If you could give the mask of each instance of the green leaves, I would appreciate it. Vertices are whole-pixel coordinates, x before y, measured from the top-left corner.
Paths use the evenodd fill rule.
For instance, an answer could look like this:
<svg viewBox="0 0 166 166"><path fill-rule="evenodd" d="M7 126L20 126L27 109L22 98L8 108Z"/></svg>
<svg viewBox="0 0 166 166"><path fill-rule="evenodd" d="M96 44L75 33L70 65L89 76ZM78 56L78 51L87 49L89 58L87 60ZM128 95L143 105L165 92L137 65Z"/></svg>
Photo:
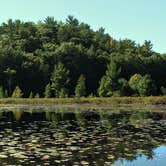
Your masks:
<svg viewBox="0 0 166 166"><path fill-rule="evenodd" d="M135 74L132 76L131 77L129 81L129 84L131 88L135 95L136 93L138 95L139 91L138 93L138 84L139 82L142 78L143 77L139 74Z"/></svg>
<svg viewBox="0 0 166 166"><path fill-rule="evenodd" d="M22 98L23 96L22 90L18 87L20 86L16 86L16 87L13 92L12 97L13 98Z"/></svg>
<svg viewBox="0 0 166 166"><path fill-rule="evenodd" d="M52 94L52 91L50 83L46 85L44 94L45 96L45 98L50 98Z"/></svg>
<svg viewBox="0 0 166 166"><path fill-rule="evenodd" d="M54 90L54 95L55 97L68 96L67 93L67 87L69 82L69 78L68 77L69 71L67 70L66 69L62 63L57 63L59 64L55 65L54 70L51 77L51 85L53 92ZM64 94L65 92L65 96Z"/></svg>
<svg viewBox="0 0 166 166"><path fill-rule="evenodd" d="M166 67L166 55L154 52L150 41L146 41L142 44L138 44L130 39L118 40L115 39L107 33L106 33L104 28L100 28L97 30L93 30L88 24L81 22L72 16L68 16L65 22L58 22L52 17L48 17L43 21L39 21L38 23L28 22L23 22L19 20L10 20L0 26L0 81L3 87L7 89L9 97L12 95L12 89L19 84L24 92L24 97L29 97L30 91L34 94L39 93L41 97L50 96L50 92L51 90L51 97L55 97L73 96L75 93L75 87L79 77L83 72L86 76L86 96L92 94L102 96L110 96L154 94L160 95L165 94L165 90L160 87L165 87L166 83L165 75ZM144 87L146 81L141 84L138 92L138 84L131 81L129 81L130 88L127 82L134 73L138 73L143 76L147 74L151 75L157 89L157 93L153 92L142 92L143 89L149 89ZM54 66L58 67L58 63L62 63L64 67L60 67L61 69L65 68L65 71L58 69L54 70ZM51 85L51 89L46 92L46 86L49 82Z"/></svg>
<svg viewBox="0 0 166 166"><path fill-rule="evenodd" d="M80 75L79 80L78 78L77 84L75 90L75 96L78 97L84 97L86 94L85 78L84 75Z"/></svg>
<svg viewBox="0 0 166 166"><path fill-rule="evenodd" d="M150 75L146 75L142 77L140 74L135 74L130 78L129 83L129 84L131 88L132 89L134 94L142 96L147 96L154 95L156 92L156 87L154 81L152 80Z"/></svg>
<svg viewBox="0 0 166 166"><path fill-rule="evenodd" d="M115 90L116 92L118 89L118 80L121 70L121 68L118 68L118 67L115 61L113 60L115 59L111 59L110 64L107 65L107 68L106 75L102 77L98 91L99 96L104 97L108 97L113 95Z"/></svg>
<svg viewBox="0 0 166 166"><path fill-rule="evenodd" d="M141 97L142 96L147 96L154 95L156 92L156 87L154 82L151 78L150 75L146 75L139 81L138 86L138 91Z"/></svg>

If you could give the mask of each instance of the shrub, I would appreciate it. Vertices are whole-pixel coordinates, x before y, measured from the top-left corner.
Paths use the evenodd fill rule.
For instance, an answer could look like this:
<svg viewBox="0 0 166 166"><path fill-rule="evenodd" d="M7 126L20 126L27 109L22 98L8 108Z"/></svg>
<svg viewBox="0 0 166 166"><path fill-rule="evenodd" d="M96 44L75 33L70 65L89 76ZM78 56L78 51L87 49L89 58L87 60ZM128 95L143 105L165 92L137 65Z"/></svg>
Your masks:
<svg viewBox="0 0 166 166"><path fill-rule="evenodd" d="M16 87L13 92L12 97L13 98L22 98L23 96L23 94L20 88L18 87L20 86L16 86Z"/></svg>
<svg viewBox="0 0 166 166"><path fill-rule="evenodd" d="M47 84L45 88L45 90L44 94L45 98L50 98L52 93L51 85L49 84Z"/></svg>
<svg viewBox="0 0 166 166"><path fill-rule="evenodd" d="M155 94L156 90L156 87L154 81L152 80L150 75L146 75L143 77L142 78L138 83L138 91L140 96L149 96Z"/></svg>
<svg viewBox="0 0 166 166"><path fill-rule="evenodd" d="M86 90L85 81L85 77L82 75L81 75L78 80L77 83L75 90L75 96L78 97L82 97L86 95Z"/></svg>

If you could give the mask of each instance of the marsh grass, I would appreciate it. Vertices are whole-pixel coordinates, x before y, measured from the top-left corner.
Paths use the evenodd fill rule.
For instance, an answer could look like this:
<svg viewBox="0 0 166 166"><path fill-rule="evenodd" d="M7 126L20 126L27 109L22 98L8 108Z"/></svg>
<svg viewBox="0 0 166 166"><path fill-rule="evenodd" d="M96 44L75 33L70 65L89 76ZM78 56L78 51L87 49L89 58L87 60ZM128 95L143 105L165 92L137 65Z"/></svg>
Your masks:
<svg viewBox="0 0 166 166"><path fill-rule="evenodd" d="M150 104L155 105L162 104L166 104L166 96L159 96L157 97L153 96L149 97L117 97L101 98L97 97L93 98L32 98L34 99L26 98L8 98L0 99L0 104L50 104L48 103L57 104L108 104L112 105L117 104Z"/></svg>

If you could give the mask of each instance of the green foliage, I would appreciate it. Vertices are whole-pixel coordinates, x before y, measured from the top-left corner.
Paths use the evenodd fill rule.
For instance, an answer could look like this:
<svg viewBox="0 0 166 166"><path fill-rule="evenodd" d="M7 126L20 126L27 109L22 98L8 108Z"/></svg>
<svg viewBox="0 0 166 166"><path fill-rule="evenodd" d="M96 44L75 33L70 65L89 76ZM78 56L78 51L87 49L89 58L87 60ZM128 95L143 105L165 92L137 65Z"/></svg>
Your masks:
<svg viewBox="0 0 166 166"><path fill-rule="evenodd" d="M16 87L13 92L12 94L12 98L22 98L23 96L22 90L18 87L20 86L16 86Z"/></svg>
<svg viewBox="0 0 166 166"><path fill-rule="evenodd" d="M107 66L106 76L108 76L114 81L118 79L121 72L121 68L119 67L118 66L117 61L116 63L115 59L111 58L110 62Z"/></svg>
<svg viewBox="0 0 166 166"><path fill-rule="evenodd" d="M29 95L29 98L33 98L34 96L32 90Z"/></svg>
<svg viewBox="0 0 166 166"><path fill-rule="evenodd" d="M135 95L136 94L142 96L148 96L156 94L156 86L150 75L146 74L146 75L142 77L140 74L135 74L130 78L129 83L129 84Z"/></svg>
<svg viewBox="0 0 166 166"><path fill-rule="evenodd" d="M8 78L7 83L8 81L9 96L11 95L12 84L13 78L16 73L16 70L8 68L4 71L4 73L7 77Z"/></svg>
<svg viewBox="0 0 166 166"><path fill-rule="evenodd" d="M61 95L59 94L63 94L65 91L65 94L67 94L66 89L67 85L68 87L69 79L68 77L69 71L65 69L64 65L61 63L57 63L59 64L55 65L54 70L51 77L51 84L52 82L51 86L54 92L54 96L56 97L60 97Z"/></svg>
<svg viewBox="0 0 166 166"><path fill-rule="evenodd" d="M154 81L152 80L150 75L146 75L142 77L140 74L135 74L130 78L129 83L129 84L134 93L134 94L142 96L148 96L156 94L156 87Z"/></svg>
<svg viewBox="0 0 166 166"><path fill-rule="evenodd" d="M118 89L118 78L120 74L121 70L121 68L118 68L116 63L112 58L109 65L107 65L107 68L106 75L102 77L101 82L100 80L100 85L98 91L99 96L101 97L105 97L112 96L115 90L116 92Z"/></svg>
<svg viewBox="0 0 166 166"><path fill-rule="evenodd" d="M40 98L40 97L39 93L36 93L34 97L35 98Z"/></svg>
<svg viewBox="0 0 166 166"><path fill-rule="evenodd" d="M92 98L96 97L92 92L88 97L88 98Z"/></svg>
<svg viewBox="0 0 166 166"><path fill-rule="evenodd" d="M20 85L24 93L24 97L29 97L29 91L37 92L46 96L50 96L50 90L48 90L46 95L46 89L45 85L50 81L52 92L51 97L74 96L75 86L81 73L86 74L86 97L91 94L102 96L120 96L133 95L135 96L142 95L142 91L138 92L138 83L141 75L149 74L154 81L157 91L149 94L163 95L165 92L164 88L166 84L166 54L160 54L153 51L152 44L150 41L146 41L141 45L129 39L119 40L114 39L109 34L105 33L104 27L94 31L88 24L81 22L72 16L70 16L63 22L58 22L52 17L48 17L43 21L39 21L38 23L28 22L23 22L19 20L8 20L7 22L0 25L0 83L6 90L4 91L8 93L9 98L12 94L12 90L16 85ZM132 77L135 73L139 73L140 75ZM129 80L129 88L126 81L126 80Z"/></svg>
<svg viewBox="0 0 166 166"><path fill-rule="evenodd" d="M138 83L138 91L141 97L142 96L148 96L152 95L156 93L156 87L154 82L151 78L150 75L146 75L143 77L142 78Z"/></svg>
<svg viewBox="0 0 166 166"><path fill-rule="evenodd" d="M78 97L82 97L86 95L86 90L85 79L84 75L80 75L79 80L78 78L77 84L75 88L75 96Z"/></svg>
<svg viewBox="0 0 166 166"><path fill-rule="evenodd" d="M67 98L68 97L68 93L67 89L63 88L62 88L59 93L59 98Z"/></svg>
<svg viewBox="0 0 166 166"><path fill-rule="evenodd" d="M52 91L50 83L46 85L45 89L45 93L44 94L45 98L50 98L52 93Z"/></svg>
<svg viewBox="0 0 166 166"><path fill-rule="evenodd" d="M128 81L123 78L119 78L121 79L118 79L119 88L119 92L120 96L129 96L131 93L130 87Z"/></svg>
<svg viewBox="0 0 166 166"><path fill-rule="evenodd" d="M138 89L138 84L139 82L142 78L143 77L139 74L135 74L132 76L131 77L129 81L129 85L132 90L133 90L134 94L138 95L139 94Z"/></svg>
<svg viewBox="0 0 166 166"><path fill-rule="evenodd" d="M98 89L98 93L100 97L106 97L114 95L113 94L113 92L111 90L110 85L112 84L112 80L111 79L106 77L107 76L103 76L100 82L100 85Z"/></svg>

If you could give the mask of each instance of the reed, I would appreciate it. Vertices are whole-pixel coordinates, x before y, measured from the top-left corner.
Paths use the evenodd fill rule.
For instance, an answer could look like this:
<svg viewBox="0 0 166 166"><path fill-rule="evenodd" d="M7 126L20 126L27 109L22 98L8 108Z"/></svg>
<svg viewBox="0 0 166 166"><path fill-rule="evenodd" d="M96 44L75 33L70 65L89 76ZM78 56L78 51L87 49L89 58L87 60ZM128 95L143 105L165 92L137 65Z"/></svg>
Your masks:
<svg viewBox="0 0 166 166"><path fill-rule="evenodd" d="M98 97L84 98L31 98L33 99L27 98L8 98L0 99L0 104L47 104L51 103L56 104L112 104L150 104L155 105L162 104L166 104L166 96L153 96L149 97L116 97L102 98Z"/></svg>

